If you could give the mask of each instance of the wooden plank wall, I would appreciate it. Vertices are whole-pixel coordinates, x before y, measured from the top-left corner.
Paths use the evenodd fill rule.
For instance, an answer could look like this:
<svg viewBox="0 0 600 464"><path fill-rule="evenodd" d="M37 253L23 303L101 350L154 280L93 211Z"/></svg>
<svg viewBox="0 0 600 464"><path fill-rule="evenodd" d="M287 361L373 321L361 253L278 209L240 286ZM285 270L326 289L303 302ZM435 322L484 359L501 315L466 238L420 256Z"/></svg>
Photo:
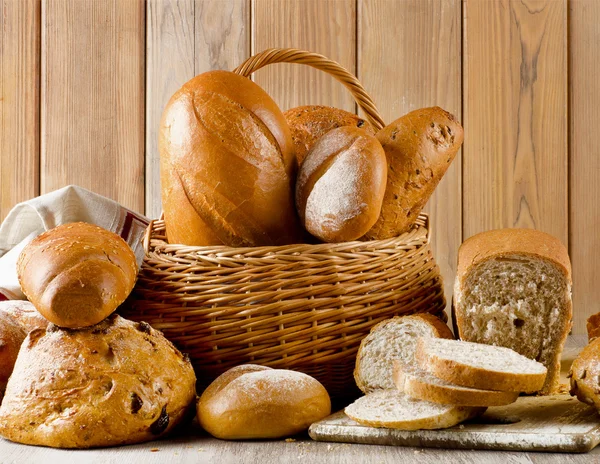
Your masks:
<svg viewBox="0 0 600 464"><path fill-rule="evenodd" d="M600 310L600 287L593 282L599 271L600 188L595 180L600 171L594 126L600 103L600 93L594 80L599 71L600 2L593 0L144 0L84 2L76 0L0 0L0 220L15 203L73 182L117 200L154 218L161 213L157 144L157 128L163 108L172 93L192 76L210 69L231 69L255 52L270 47L294 46L323 53L357 74L388 122L417 107L439 105L459 116L465 127L465 145L427 206L433 222L433 248L445 280L447 297L451 295L457 248L464 239L486 229L500 227L534 227L558 236L569 248L573 262L575 314L574 333L584 333L586 316ZM303 104L326 104L354 111L356 106L344 88L323 73L297 65L273 65L253 76L284 109Z"/></svg>

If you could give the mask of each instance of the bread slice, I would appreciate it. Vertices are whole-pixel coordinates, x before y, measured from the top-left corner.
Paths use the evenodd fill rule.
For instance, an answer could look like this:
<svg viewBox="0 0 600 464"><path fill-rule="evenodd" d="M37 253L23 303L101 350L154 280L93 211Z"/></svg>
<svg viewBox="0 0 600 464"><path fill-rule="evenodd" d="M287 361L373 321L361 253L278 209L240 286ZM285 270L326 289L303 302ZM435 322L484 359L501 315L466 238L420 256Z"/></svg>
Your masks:
<svg viewBox="0 0 600 464"><path fill-rule="evenodd" d="M483 412L486 408L473 408L439 404L412 398L396 390L379 390L362 397L344 409L346 415L360 424L375 427L381 427L408 430L448 428Z"/></svg>
<svg viewBox="0 0 600 464"><path fill-rule="evenodd" d="M508 348L462 341L428 338L421 337L417 340L416 359L420 368L443 380L457 385L486 390L513 392L535 392L541 389L546 378L547 370L541 363L527 358Z"/></svg>
<svg viewBox="0 0 600 464"><path fill-rule="evenodd" d="M453 338L452 333L445 323L435 316L428 314L420 314L416 315L396 317L384 321L374 326L369 333L362 341L357 354L354 376L358 388L365 393L380 389L395 389L392 375L394 359L399 359L410 365L415 363L414 358L416 346L416 339L421 336L428 337L436 337Z"/></svg>
<svg viewBox="0 0 600 464"><path fill-rule="evenodd" d="M557 238L539 231L528 229L500 229L478 234L465 241L459 249L457 275L454 288L453 313L456 334L462 340L495 345L510 348L527 357L539 361L547 367L548 375L541 393L550 394L558 390L560 369L560 358L567 335L571 327L572 311L571 288L571 266L567 250Z"/></svg>
<svg viewBox="0 0 600 464"><path fill-rule="evenodd" d="M519 396L519 392L507 392L477 389L455 385L438 378L416 366L410 366L397 359L394 364L394 381L398 390L413 398L429 401L436 403L463 406L481 407L506 405L515 402Z"/></svg>

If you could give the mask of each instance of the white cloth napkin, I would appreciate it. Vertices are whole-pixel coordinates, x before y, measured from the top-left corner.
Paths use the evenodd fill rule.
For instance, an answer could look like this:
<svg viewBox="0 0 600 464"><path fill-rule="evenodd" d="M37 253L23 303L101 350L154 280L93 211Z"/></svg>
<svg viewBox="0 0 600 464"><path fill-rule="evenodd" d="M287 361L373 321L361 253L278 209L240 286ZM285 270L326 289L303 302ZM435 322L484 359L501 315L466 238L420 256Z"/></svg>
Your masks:
<svg viewBox="0 0 600 464"><path fill-rule="evenodd" d="M25 299L17 279L16 264L21 250L38 235L61 224L76 222L84 222L96 224L121 236L133 249L140 267L144 256L142 240L149 221L146 217L129 210L114 201L80 187L71 185L55 191L16 205L0 225L0 299Z"/></svg>

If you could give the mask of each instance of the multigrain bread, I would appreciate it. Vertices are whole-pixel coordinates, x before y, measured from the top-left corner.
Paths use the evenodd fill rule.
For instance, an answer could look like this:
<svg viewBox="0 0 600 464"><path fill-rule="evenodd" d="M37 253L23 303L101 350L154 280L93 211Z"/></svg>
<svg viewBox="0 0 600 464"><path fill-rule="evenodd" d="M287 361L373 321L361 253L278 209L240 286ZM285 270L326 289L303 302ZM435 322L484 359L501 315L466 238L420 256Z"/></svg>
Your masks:
<svg viewBox="0 0 600 464"><path fill-rule="evenodd" d="M327 391L317 380L305 374L289 370L271 368L253 365L243 365L229 370L216 379L205 391L200 398L197 405L198 420L203 428L215 437L223 439L237 439L278 438L297 434L305 430L313 423L329 415L331 411L331 403Z"/></svg>
<svg viewBox="0 0 600 464"><path fill-rule="evenodd" d="M300 167L304 159L317 140L330 131L336 128L348 126L365 130L369 135L375 135L375 132L371 124L367 121L350 112L333 107L309 105L292 108L284 112L283 114L289 126L292 138L295 148L297 164Z"/></svg>
<svg viewBox="0 0 600 464"><path fill-rule="evenodd" d="M463 128L453 115L438 107L417 109L391 123L376 134L386 154L388 166L387 186L379 219L364 237L368 239L385 239L400 235L411 227L455 157L463 141Z"/></svg>
<svg viewBox="0 0 600 464"><path fill-rule="evenodd" d="M571 326L572 314L571 285L571 266L567 250L557 238L542 232L531 229L501 229L485 232L471 237L462 244L459 250L453 302L453 318L455 322L455 332L462 340L508 347L531 359L536 359L548 368L548 377L540 393L549 394L558 391L561 353Z"/></svg>
<svg viewBox="0 0 600 464"><path fill-rule="evenodd" d="M49 321L61 327L71 328L91 326L100 322L113 312L128 296L132 290L137 278L138 268L134 252L123 239L114 233L92 224L79 222L66 224L56 227L38 236L24 248L19 257L17 265L18 278L23 292L41 314Z"/></svg>
<svg viewBox="0 0 600 464"><path fill-rule="evenodd" d="M420 337L417 341L415 357L420 368L441 379L457 385L485 390L492 390L510 392L536 392L542 388L548 371L542 364L523 356L508 348L476 343L453 340Z"/></svg>
<svg viewBox="0 0 600 464"><path fill-rule="evenodd" d="M413 365L415 361L416 342L418 337L453 338L453 334L444 322L435 316L428 314L417 314L408 316L394 317L375 325L361 343L357 355L354 376L357 385L360 390L367 393L380 389L395 389L393 378L393 363L397 358L409 365Z"/></svg>
<svg viewBox="0 0 600 464"><path fill-rule="evenodd" d="M5 391L7 382L13 370L21 344L31 330L38 328L45 328L48 323L35 309L31 303L27 301L14 300L0 302L0 401Z"/></svg>
<svg viewBox="0 0 600 464"><path fill-rule="evenodd" d="M600 337L593 340L584 348L573 362L568 375L570 379L570 394L577 397L579 401L594 406L600 413Z"/></svg>
<svg viewBox="0 0 600 464"><path fill-rule="evenodd" d="M394 382L398 390L413 398L429 401L436 403L463 406L482 407L506 405L515 402L519 396L519 392L508 392L477 389L456 385L438 378L415 365L410 366L397 359L394 364Z"/></svg>
<svg viewBox="0 0 600 464"><path fill-rule="evenodd" d="M61 329L52 324L46 329L36 329L27 336L20 351L0 409L0 435L15 442L61 448L87 448L119 445L153 440L171 431L185 416L195 397L195 375L189 360L158 332L145 323L133 323L114 314L99 324L83 329Z"/></svg>
<svg viewBox="0 0 600 464"><path fill-rule="evenodd" d="M379 390L362 397L344 409L345 414L352 419L361 424L373 427L381 427L407 430L430 429L441 429L451 427L484 412L486 408L474 408L439 404L412 398L396 390Z"/></svg>
<svg viewBox="0 0 600 464"><path fill-rule="evenodd" d="M160 125L159 142L162 198L167 236L170 243L197 245L255 246L294 243L300 240L301 232L294 205L293 193L296 165L293 142L285 119L276 104L263 89L249 79L228 71L210 71L197 76L186 83L172 96L163 113Z"/></svg>
<svg viewBox="0 0 600 464"><path fill-rule="evenodd" d="M378 140L363 130L352 126L346 126L332 130L320 138L309 151L300 169L296 185L296 205L302 224L309 233L326 242L343 242L357 239L369 230L378 218L386 186L387 170L385 154Z"/></svg>

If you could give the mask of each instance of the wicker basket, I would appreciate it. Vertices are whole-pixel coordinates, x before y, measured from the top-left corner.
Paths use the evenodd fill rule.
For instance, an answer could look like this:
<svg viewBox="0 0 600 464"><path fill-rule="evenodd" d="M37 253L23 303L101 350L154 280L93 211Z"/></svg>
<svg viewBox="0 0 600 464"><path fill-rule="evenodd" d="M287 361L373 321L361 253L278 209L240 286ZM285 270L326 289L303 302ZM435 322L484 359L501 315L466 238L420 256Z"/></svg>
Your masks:
<svg viewBox="0 0 600 464"><path fill-rule="evenodd" d="M217 246L194 247L167 243L164 220L156 220L150 224L144 242L146 256L129 306L123 314L132 320L144 320L161 331L183 351L188 353L195 367L201 388L227 369L243 363L253 363L302 371L319 379L333 397L351 396L354 392L353 368L358 345L374 324L395 315L428 312L444 317L445 302L441 277L430 248L428 216L421 214L412 229L401 236L385 240L328 244L306 244L244 248ZM374 126L380 129L383 123L373 103L357 80L337 64L320 55L297 50L274 50L255 55L235 71L246 76L264 65L275 62L305 63L328 72L347 86Z"/></svg>

